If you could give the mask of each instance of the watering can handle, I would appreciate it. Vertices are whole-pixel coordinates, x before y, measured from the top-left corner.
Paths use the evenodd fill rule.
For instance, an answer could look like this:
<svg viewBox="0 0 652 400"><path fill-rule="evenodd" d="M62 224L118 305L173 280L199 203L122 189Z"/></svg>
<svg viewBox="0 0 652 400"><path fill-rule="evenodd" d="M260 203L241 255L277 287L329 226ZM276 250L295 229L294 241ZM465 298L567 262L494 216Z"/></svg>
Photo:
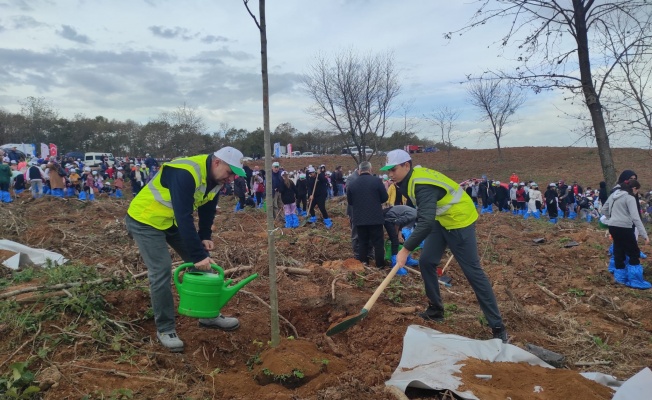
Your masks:
<svg viewBox="0 0 652 400"><path fill-rule="evenodd" d="M189 268L193 268L194 267L194 263L190 262L188 263L184 263L180 265L175 269L173 277L174 279L175 285L179 285L183 283L179 281L179 273L184 270ZM210 267L223 277L224 273L223 269L219 266L215 264L211 264Z"/></svg>

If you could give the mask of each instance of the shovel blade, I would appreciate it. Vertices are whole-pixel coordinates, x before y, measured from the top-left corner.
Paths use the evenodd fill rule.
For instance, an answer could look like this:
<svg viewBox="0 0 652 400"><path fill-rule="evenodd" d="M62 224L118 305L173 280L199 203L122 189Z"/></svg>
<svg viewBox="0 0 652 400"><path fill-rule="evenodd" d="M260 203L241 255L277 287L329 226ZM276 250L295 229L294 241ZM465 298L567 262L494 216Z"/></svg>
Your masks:
<svg viewBox="0 0 652 400"><path fill-rule="evenodd" d="M347 317L339 323L333 325L327 330L326 335L331 336L344 331L355 325L360 321L366 317L369 311L363 308L360 313Z"/></svg>

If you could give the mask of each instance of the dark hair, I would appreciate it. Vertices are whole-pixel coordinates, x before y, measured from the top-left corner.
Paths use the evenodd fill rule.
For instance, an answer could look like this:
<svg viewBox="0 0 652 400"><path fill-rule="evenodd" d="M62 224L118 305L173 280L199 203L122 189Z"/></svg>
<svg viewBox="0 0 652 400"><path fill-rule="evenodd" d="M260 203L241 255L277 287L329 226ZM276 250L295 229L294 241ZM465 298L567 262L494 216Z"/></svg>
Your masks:
<svg viewBox="0 0 652 400"><path fill-rule="evenodd" d="M625 180L621 185L621 189L626 191L628 194L633 195L633 190L631 189L638 189L640 188L640 184L637 180L633 179L629 180Z"/></svg>

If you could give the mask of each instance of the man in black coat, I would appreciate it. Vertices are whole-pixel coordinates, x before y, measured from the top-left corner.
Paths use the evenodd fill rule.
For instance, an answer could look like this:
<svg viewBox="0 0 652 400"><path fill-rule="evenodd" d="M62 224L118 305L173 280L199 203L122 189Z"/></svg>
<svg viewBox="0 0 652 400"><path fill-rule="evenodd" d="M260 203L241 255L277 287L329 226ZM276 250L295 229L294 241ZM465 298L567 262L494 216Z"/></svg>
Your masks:
<svg viewBox="0 0 652 400"><path fill-rule="evenodd" d="M388 194L381 180L371 174L371 164L365 160L359 166L359 177L346 187L347 203L351 206L351 217L352 223L357 229L359 241L358 250L358 259L365 264L367 260L368 248L367 243L371 242L374 248L376 266L380 268L384 267L383 229L385 220L382 208L382 204L388 201Z"/></svg>

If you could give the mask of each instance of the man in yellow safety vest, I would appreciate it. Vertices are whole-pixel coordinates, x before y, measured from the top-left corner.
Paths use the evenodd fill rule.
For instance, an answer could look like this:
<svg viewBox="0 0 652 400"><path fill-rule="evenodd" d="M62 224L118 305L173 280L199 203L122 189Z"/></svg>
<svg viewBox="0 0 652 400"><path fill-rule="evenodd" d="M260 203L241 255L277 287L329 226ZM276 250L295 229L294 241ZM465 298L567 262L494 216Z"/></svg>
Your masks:
<svg viewBox="0 0 652 400"><path fill-rule="evenodd" d="M425 240L419 263L420 270L424 281L426 294L429 300L429 307L419 314L423 319L444 322L444 310L439 288L437 268L446 247L449 247L474 291L480 306L492 330L493 336L507 343L507 335L492 287L487 276L481 267L478 255L475 225L478 215L472 200L459 184L437 171L418 166L413 167L411 157L406 151L398 149L387 153L387 164L380 170L388 171L389 177L396 182L401 193L409 198L417 209L417 225L396 256L396 264L405 265L408 256L421 242Z"/></svg>
<svg viewBox="0 0 652 400"><path fill-rule="evenodd" d="M165 164L142 189L131 203L125 220L128 233L136 241L148 271L151 298L158 338L162 345L173 352L183 351L183 343L176 334L174 302L171 287L171 273L172 261L168 248L169 244L185 262L192 262L198 270L210 270L210 265L215 263L208 252L214 248L211 232L218 200L218 191L226 184L231 183L236 175L245 176L241 161L243 154L233 147L225 147L212 154L179 158ZM199 326L229 331L239 328L239 320L221 315L215 318L199 320ZM193 214L196 209L199 217L198 231L195 227Z"/></svg>

